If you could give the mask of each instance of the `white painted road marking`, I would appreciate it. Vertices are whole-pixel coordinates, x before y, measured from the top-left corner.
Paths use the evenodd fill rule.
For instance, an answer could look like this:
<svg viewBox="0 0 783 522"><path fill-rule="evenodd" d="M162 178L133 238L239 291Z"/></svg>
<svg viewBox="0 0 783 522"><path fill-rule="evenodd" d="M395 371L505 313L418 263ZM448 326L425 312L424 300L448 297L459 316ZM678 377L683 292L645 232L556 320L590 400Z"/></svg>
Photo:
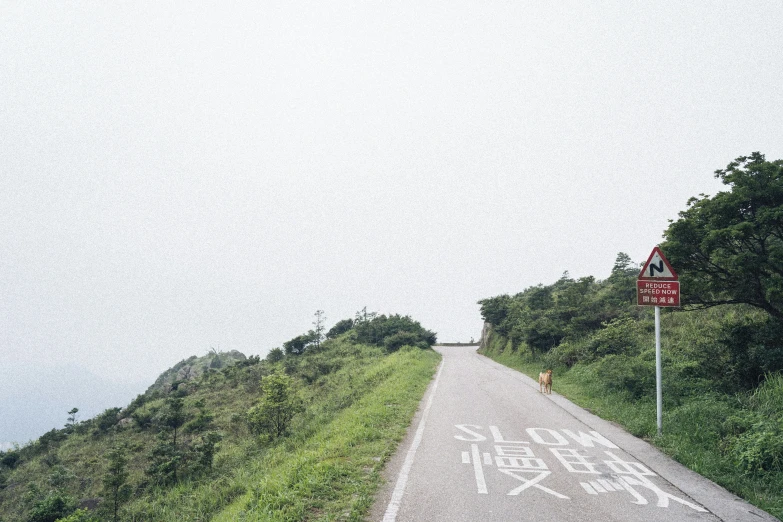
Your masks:
<svg viewBox="0 0 783 522"><path fill-rule="evenodd" d="M421 418L413 441L409 449L401 469L390 501L384 515L383 522L395 522L408 480L409 474L413 464L416 452L421 442L426 422L445 362L441 362L440 367L434 381L432 390Z"/></svg>
<svg viewBox="0 0 783 522"><path fill-rule="evenodd" d="M574 433L566 429L559 430L569 437L571 441L556 430L542 427L528 428L525 431L532 441L505 439L498 426L489 424L488 428L494 440L495 459L494 464L499 472L523 482L505 495L516 496L532 487L561 499L570 500L570 497L539 484L552 474L545 461L535 455L531 445L547 446L565 470L571 473L611 476L612 480L602 478L580 483L585 492L592 495L614 492L628 492L633 497L632 504L647 505L648 501L635 487L645 488L657 496L657 507L668 508L671 500L700 512L707 512L703 507L666 492L652 482L650 478L658 475L639 462L624 460L611 452L604 450L604 454L610 458L602 463L592 462L597 456L589 454L587 448L596 448L596 443L609 449L619 449L615 444L596 431ZM455 440L470 441L470 451L461 451L462 464L472 464L476 481L477 494L490 494L483 468L479 443L486 442L491 444L486 436L482 435L483 426L472 424L453 425L465 435L454 435ZM483 465L493 465L491 453L483 452ZM575 444L580 445L583 449L562 447ZM599 464L606 472L598 469Z"/></svg>

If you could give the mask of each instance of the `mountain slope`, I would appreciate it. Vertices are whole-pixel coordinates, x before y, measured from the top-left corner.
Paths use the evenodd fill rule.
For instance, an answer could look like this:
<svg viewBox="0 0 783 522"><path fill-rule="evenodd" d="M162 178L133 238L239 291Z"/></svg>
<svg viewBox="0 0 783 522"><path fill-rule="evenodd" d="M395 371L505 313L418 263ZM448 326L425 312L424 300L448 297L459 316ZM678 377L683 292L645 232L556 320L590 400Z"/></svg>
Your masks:
<svg viewBox="0 0 783 522"><path fill-rule="evenodd" d="M359 344L354 327L337 338L307 347L304 353L286 355L274 362L251 357L201 374L184 385L154 388L137 398L126 408L108 410L94 419L54 430L20 450L0 454L0 522L58 519L42 517L49 507L63 515L83 506L90 510L69 520L112 520L115 503L121 520L235 520L240 512L245 520L311 520L361 517L378 483L378 471L403 435L440 357L428 348L405 346L394 352L383 346L383 337L374 344ZM280 435L269 429L267 414L272 390L279 383L290 401L279 403L294 413Z"/></svg>

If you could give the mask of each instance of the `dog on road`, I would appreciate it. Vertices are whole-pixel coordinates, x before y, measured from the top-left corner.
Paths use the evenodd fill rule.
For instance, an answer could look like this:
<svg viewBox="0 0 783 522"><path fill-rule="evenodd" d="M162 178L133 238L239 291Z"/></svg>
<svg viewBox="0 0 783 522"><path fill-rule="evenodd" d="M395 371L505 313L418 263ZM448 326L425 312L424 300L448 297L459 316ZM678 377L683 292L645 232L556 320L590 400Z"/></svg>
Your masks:
<svg viewBox="0 0 783 522"><path fill-rule="evenodd" d="M551 394L552 384L552 371L553 370L549 369L544 372L540 372L539 377L540 392L543 393Z"/></svg>

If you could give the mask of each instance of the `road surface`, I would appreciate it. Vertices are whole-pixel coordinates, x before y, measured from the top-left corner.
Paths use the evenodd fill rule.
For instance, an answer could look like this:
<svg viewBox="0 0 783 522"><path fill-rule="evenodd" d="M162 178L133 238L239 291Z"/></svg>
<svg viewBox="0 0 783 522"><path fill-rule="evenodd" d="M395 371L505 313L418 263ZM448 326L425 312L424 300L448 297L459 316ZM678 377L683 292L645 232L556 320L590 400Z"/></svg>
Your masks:
<svg viewBox="0 0 783 522"><path fill-rule="evenodd" d="M376 499L370 518L375 521L457 522L534 520L551 521L694 521L757 522L778 520L675 462L645 442L578 407L557 394L557 375L552 396L540 394L538 384L528 377L477 354L475 346L435 347L444 357L406 437L385 471L387 483Z"/></svg>

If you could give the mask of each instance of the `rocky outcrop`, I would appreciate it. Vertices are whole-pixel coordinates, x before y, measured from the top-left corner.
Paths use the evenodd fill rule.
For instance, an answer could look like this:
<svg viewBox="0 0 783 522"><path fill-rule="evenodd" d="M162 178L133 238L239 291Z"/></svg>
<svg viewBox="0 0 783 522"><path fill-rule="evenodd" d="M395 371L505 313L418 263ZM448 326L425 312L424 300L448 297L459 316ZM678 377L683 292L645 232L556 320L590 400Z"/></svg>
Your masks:
<svg viewBox="0 0 783 522"><path fill-rule="evenodd" d="M158 390L165 393L181 385L197 379L209 369L215 370L232 365L240 361L246 360L246 356L237 350L233 350L226 352L218 352L213 350L206 355L201 357L193 356L178 363L161 374L152 386L149 387L146 392L148 394Z"/></svg>

